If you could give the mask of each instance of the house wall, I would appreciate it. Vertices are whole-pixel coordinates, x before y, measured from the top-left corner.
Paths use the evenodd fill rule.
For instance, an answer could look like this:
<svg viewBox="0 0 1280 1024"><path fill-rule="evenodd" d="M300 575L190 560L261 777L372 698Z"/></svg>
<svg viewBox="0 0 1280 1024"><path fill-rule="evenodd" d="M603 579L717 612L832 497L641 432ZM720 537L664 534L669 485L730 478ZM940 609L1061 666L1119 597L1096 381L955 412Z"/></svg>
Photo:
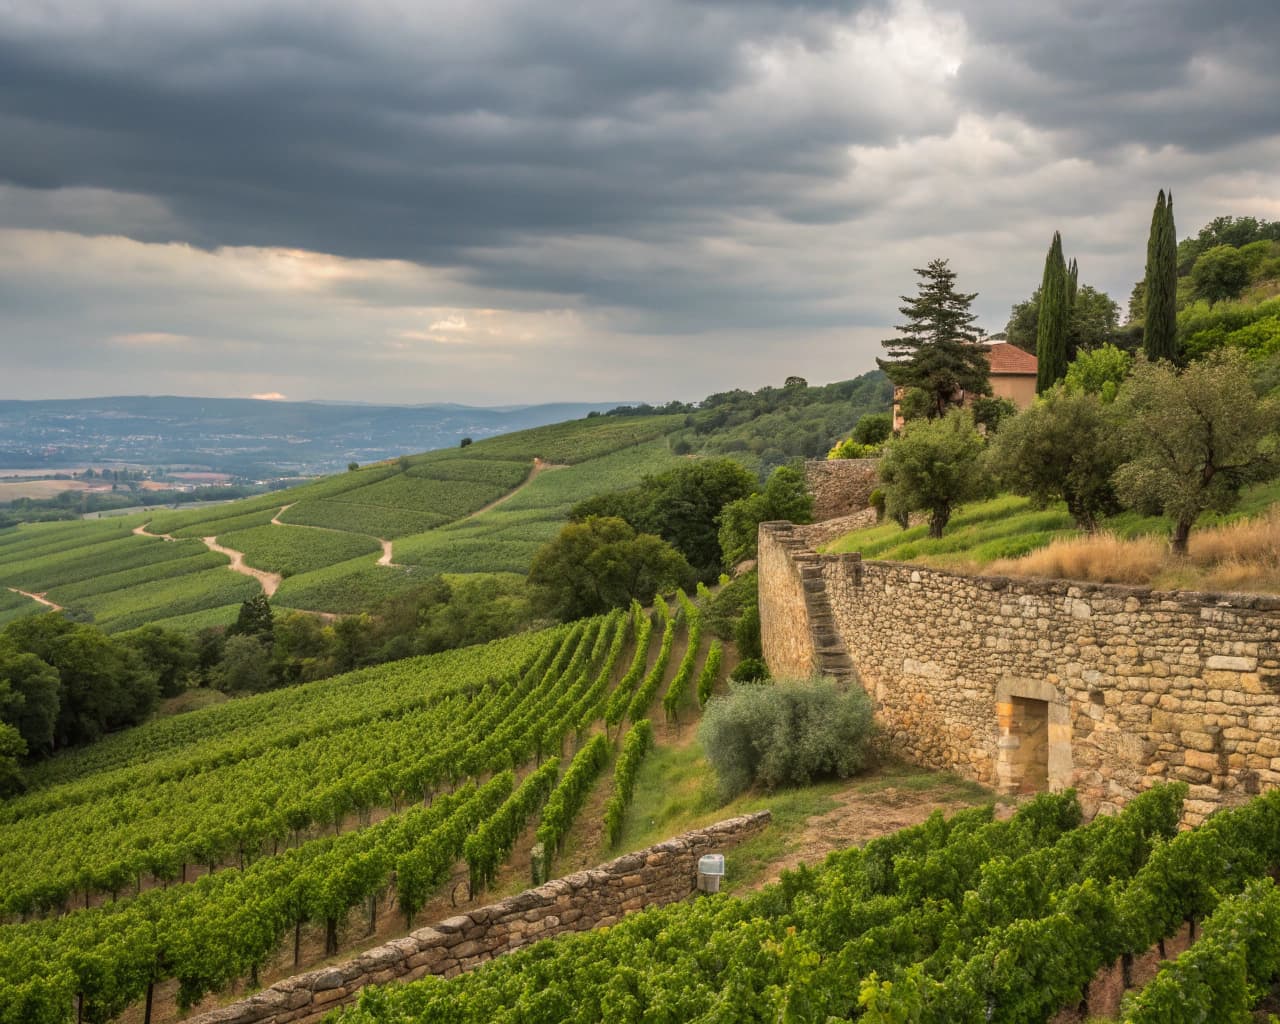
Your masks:
<svg viewBox="0 0 1280 1024"><path fill-rule="evenodd" d="M922 765L949 770L1006 790L1017 789L1021 743L1014 698L1047 703L1046 751L1049 788L1076 787L1088 812L1116 808L1157 781L1176 778L1191 784L1187 823L1280 782L1280 599L1262 596L1155 592L1149 589L955 574L917 566L814 554L782 523L761 525L760 596L762 622L796 621L815 604L817 589L831 618L808 632L834 638L875 703L885 742L899 754ZM762 631L766 659L774 672L788 670L796 641L778 644L778 630ZM802 568L810 573L808 592L794 583Z"/></svg>
<svg viewBox="0 0 1280 1024"><path fill-rule="evenodd" d="M1020 409L1026 408L1032 404L1036 397L1036 377L1032 375L993 375L989 379L994 397L999 397L1011 400Z"/></svg>

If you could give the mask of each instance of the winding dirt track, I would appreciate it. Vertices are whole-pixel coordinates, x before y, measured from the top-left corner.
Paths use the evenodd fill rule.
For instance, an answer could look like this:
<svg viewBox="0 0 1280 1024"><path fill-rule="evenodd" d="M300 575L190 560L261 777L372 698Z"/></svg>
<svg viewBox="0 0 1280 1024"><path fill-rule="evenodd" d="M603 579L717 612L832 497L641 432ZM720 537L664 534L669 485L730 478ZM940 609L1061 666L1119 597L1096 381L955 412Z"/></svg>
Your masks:
<svg viewBox="0 0 1280 1024"><path fill-rule="evenodd" d="M8 587L7 589L37 602L53 611L63 611L63 607L47 599L44 594L28 592L12 587Z"/></svg>
<svg viewBox="0 0 1280 1024"><path fill-rule="evenodd" d="M229 568L244 575L249 576L257 580L263 589L265 596L269 598L273 596L283 581L282 575L268 572L245 565L243 553L220 545L216 541L216 537L202 537L202 542L211 550L228 556L231 560Z"/></svg>
<svg viewBox="0 0 1280 1024"><path fill-rule="evenodd" d="M279 574L257 569L246 564L243 552L217 544L216 536L199 538L210 550L226 555L230 560L229 569L257 580L268 598L274 596L284 578ZM545 471L570 468L566 465L549 463L535 457L530 473L521 484L478 510L458 521L463 522L477 517L505 503L531 484L536 477ZM388 567L400 567L399 563L393 562L393 541L377 537L383 551L375 564ZM281 506L270 521L271 525L282 526L297 526L334 532L330 528L310 526L305 524L289 524L281 522L279 517L290 508L292 503ZM176 539L168 534L155 534L147 531L147 523L133 529L133 534L171 541ZM58 606L44 599L43 595L25 594L29 597L56 610L62 609ZM332 613L311 612L324 618Z"/></svg>

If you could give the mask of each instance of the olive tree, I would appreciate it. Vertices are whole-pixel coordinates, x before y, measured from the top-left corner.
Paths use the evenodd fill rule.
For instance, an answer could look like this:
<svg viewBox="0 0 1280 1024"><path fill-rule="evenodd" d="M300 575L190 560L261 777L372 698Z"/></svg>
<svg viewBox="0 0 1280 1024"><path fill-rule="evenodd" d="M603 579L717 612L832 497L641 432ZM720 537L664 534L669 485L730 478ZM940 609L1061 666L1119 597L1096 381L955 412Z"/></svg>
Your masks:
<svg viewBox="0 0 1280 1024"><path fill-rule="evenodd" d="M1113 477L1119 499L1130 507L1161 510L1173 520L1172 550L1185 555L1190 531L1197 517L1204 511L1228 511L1238 503L1241 486L1266 479L1280 471L1280 453L1275 432L1280 428L1280 402L1257 397L1249 382L1248 365L1243 355L1233 350L1220 350L1180 371L1165 363L1152 363L1140 358L1117 400L1126 459Z"/></svg>
<svg viewBox="0 0 1280 1024"><path fill-rule="evenodd" d="M1077 525L1090 532L1095 531L1100 517L1118 510L1111 478L1120 462L1115 416L1099 395L1056 387L1024 411L1004 423L988 449L986 463L1003 487L1031 498L1041 507L1056 499L1063 500Z"/></svg>
<svg viewBox="0 0 1280 1024"><path fill-rule="evenodd" d="M880 474L884 487L887 514L901 522L911 511L929 512L929 536L939 539L953 511L963 503L985 497L989 491L988 475L984 472L980 461L984 444L967 410L954 409L941 419L917 420L907 424L901 436L888 444L880 464Z"/></svg>

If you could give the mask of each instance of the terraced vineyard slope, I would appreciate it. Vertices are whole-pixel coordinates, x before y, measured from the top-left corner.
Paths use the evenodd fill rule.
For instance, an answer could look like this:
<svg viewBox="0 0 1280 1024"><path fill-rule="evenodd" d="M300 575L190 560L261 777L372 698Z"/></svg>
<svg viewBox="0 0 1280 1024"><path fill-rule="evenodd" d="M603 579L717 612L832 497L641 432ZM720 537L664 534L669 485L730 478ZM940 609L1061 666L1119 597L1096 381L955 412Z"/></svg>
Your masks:
<svg viewBox="0 0 1280 1024"><path fill-rule="evenodd" d="M604 712L614 698L634 703L628 666L651 660L649 618L636 606L597 618L444 654L398 662L150 723L48 763L33 775L33 790L0 808L0 1023L47 1024L74 1019L109 1021L134 1002L151 1002L156 985L176 982L176 1001L187 1006L236 980L254 977L312 928L323 931L325 951L335 952L349 913L395 912L408 926L465 857L476 890L486 885L527 829L537 828L550 850L561 840L614 756L618 736L604 733Z"/></svg>

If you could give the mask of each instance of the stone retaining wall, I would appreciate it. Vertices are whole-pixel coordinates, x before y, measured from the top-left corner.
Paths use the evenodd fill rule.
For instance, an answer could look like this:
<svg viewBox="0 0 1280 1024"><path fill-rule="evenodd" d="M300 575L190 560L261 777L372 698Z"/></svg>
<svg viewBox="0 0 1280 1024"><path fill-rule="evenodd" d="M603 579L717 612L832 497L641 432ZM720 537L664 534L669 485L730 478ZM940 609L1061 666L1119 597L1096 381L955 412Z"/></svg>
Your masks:
<svg viewBox="0 0 1280 1024"><path fill-rule="evenodd" d="M878 459L838 459L834 460L807 460L805 464L806 483L814 498L814 519L819 522L851 514L868 508L870 492L878 485Z"/></svg>
<svg viewBox="0 0 1280 1024"><path fill-rule="evenodd" d="M401 980L414 980L429 974L450 977L505 952L551 936L612 924L632 912L685 899L695 891L697 861L705 853L722 851L763 830L772 819L768 811L729 819L592 868L419 930L368 951L345 963L292 977L242 1001L191 1018L186 1024L281 1024L298 1021L317 1021L338 1006L354 1000L362 986Z"/></svg>
<svg viewBox="0 0 1280 1024"><path fill-rule="evenodd" d="M916 763L954 771L1010 792L1024 788L1040 777L1049 788L1076 787L1088 812L1114 808L1161 779L1179 779L1191 784L1187 823L1280 782L1280 598L1254 595L1175 592L1054 580L968 576L910 565L814 554L787 524L768 523L760 533L760 605L765 657L774 673L793 673L803 666L795 652L804 645L778 635L802 619L810 648L845 652L874 702L890 747ZM814 618L814 606L828 611Z"/></svg>

